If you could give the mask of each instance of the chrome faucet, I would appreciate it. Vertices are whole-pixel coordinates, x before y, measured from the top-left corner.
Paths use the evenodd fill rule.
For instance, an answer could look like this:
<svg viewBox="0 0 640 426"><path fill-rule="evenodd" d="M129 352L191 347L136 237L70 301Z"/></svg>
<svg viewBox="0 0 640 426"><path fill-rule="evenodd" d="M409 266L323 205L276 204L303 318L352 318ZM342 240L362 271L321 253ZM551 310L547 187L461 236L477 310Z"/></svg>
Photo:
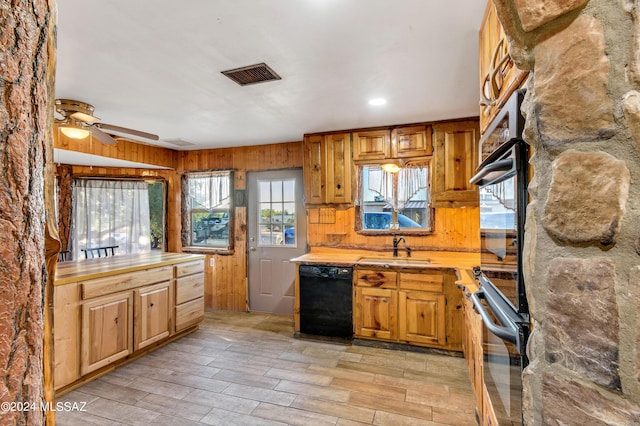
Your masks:
<svg viewBox="0 0 640 426"><path fill-rule="evenodd" d="M407 246L406 241L403 236L398 237L398 235L397 234L393 234L393 257L397 257L398 255L398 246L400 242L403 242L404 244L407 255L407 257L411 257L411 250L409 246Z"/></svg>

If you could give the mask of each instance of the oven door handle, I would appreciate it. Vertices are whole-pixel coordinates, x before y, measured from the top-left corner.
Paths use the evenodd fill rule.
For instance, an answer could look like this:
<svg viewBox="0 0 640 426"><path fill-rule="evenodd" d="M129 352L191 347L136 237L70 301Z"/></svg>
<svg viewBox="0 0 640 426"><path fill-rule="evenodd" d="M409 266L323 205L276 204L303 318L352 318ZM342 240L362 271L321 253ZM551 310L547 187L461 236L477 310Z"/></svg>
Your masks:
<svg viewBox="0 0 640 426"><path fill-rule="evenodd" d="M513 170L514 166L514 158L505 158L488 164L484 167L474 176L470 179L469 184L481 184L480 180L490 173L498 171L508 171Z"/></svg>
<svg viewBox="0 0 640 426"><path fill-rule="evenodd" d="M501 325L496 325L490 316L487 310L480 299L486 299L485 294L481 289L471 295L472 300L475 308L480 315L486 327L494 334L502 339L517 345L518 335L517 325L511 322L506 315L498 310L492 310L496 318L501 324L506 322L507 326Z"/></svg>

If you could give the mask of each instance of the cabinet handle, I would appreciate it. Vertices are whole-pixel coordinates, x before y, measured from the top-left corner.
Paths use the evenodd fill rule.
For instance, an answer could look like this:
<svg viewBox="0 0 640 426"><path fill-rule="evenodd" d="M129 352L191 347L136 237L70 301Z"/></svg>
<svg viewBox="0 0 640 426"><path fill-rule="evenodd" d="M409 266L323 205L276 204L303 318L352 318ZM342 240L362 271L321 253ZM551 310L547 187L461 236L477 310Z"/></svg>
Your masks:
<svg viewBox="0 0 640 426"><path fill-rule="evenodd" d="M154 305L154 303L150 303L150 305L148 306L153 307Z"/></svg>
<svg viewBox="0 0 640 426"><path fill-rule="evenodd" d="M114 320L115 324L118 324L118 317L115 317Z"/></svg>
<svg viewBox="0 0 640 426"><path fill-rule="evenodd" d="M337 189L341 189L342 184L341 186L341 184L338 184L336 185Z"/></svg>

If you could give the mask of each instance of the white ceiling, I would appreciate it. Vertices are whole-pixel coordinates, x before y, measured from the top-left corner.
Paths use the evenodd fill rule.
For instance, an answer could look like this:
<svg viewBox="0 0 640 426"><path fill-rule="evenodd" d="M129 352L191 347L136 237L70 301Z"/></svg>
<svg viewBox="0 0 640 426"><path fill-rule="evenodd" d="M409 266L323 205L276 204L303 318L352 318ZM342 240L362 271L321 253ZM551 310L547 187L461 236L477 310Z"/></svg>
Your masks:
<svg viewBox="0 0 640 426"><path fill-rule="evenodd" d="M94 104L96 114L103 122L158 134L161 140L154 144L175 149L199 149L298 141L306 133L474 116L478 115L478 32L487 0L136 0L58 0L58 21L56 97L75 99ZM265 61L283 80L241 87L219 72ZM381 107L369 106L369 98L384 97L389 102ZM195 145L181 148L165 141L178 138Z"/></svg>

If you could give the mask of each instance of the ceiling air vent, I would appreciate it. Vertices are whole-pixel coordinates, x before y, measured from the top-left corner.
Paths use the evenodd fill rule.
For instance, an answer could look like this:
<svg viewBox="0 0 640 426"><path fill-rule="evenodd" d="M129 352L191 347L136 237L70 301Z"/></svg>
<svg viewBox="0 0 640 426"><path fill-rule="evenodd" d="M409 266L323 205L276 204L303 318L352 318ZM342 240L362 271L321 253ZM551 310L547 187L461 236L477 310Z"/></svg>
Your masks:
<svg viewBox="0 0 640 426"><path fill-rule="evenodd" d="M221 72L223 74L238 84L242 86L282 79L271 68L264 63L254 64L256 65L247 66Z"/></svg>
<svg viewBox="0 0 640 426"><path fill-rule="evenodd" d="M164 142L178 146L183 147L190 146L194 146L195 144L191 142L183 140L184 139L163 139L163 143Z"/></svg>

